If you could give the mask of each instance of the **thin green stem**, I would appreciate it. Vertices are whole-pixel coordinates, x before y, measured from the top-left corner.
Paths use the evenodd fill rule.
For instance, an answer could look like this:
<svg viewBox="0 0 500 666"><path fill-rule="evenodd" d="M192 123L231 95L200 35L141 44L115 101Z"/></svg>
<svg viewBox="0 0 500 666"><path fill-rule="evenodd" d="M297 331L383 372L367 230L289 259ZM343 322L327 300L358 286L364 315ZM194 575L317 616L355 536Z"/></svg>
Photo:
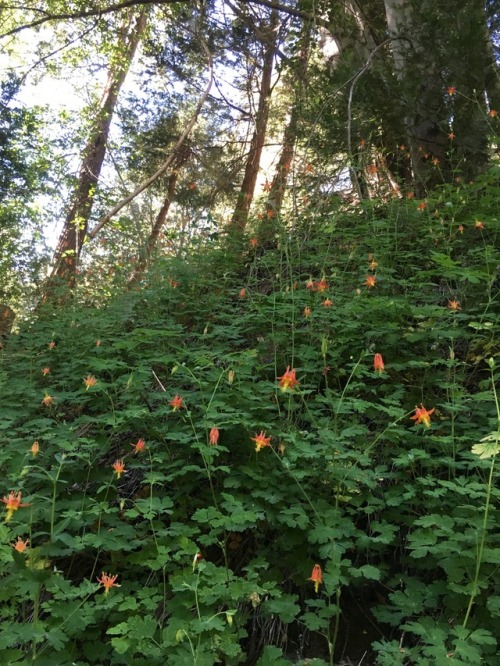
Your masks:
<svg viewBox="0 0 500 666"><path fill-rule="evenodd" d="M479 544L476 561L475 572L470 596L466 612L462 626L465 628L469 619L478 591L478 584L484 549L487 532L487 526L493 483L493 478L497 453L492 456L486 492L486 499L483 518L481 537ZM492 387L497 414L498 432L500 435L500 406L494 380L494 360L490 364Z"/></svg>

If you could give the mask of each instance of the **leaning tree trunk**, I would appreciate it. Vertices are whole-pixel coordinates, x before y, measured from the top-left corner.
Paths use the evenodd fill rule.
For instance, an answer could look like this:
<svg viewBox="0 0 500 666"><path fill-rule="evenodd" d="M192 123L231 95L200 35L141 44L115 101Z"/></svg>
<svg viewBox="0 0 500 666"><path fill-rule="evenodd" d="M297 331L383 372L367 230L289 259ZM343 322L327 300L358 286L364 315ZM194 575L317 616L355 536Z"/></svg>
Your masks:
<svg viewBox="0 0 500 666"><path fill-rule="evenodd" d="M275 234L276 226L276 221L280 214L289 176L291 164L294 157L298 124L301 114L301 105L305 83L308 62L310 41L310 26L305 26L303 30L303 44L299 54L297 68L292 73L293 81L298 81L294 87L295 96L287 125L286 125L283 137L283 145L266 201L264 214L258 232L259 239L262 244L267 244Z"/></svg>
<svg viewBox="0 0 500 666"><path fill-rule="evenodd" d="M77 265L88 230L88 224L94 202L95 192L104 160L111 123L120 90L128 72L146 24L146 13L142 11L138 14L131 14L121 29L117 47L119 51L108 71L107 83L100 102L93 129L84 151L77 184L54 255L51 278L59 278L68 284L72 283Z"/></svg>
<svg viewBox="0 0 500 666"><path fill-rule="evenodd" d="M191 155L190 148L186 148L178 154L175 166L168 179L167 188L167 193L162 206L158 213L146 246L132 277L129 282L129 285L135 284L142 276L150 260L158 241L161 231L164 227L175 192L180 170L188 160Z"/></svg>
<svg viewBox="0 0 500 666"><path fill-rule="evenodd" d="M230 229L241 231L245 229L248 219L249 212L254 195L266 133L269 114L269 110L272 87L272 75L277 43L278 11L272 10L267 32L268 36L265 46L259 96L259 102L255 120L255 127L245 168L244 176L233 215L229 225Z"/></svg>

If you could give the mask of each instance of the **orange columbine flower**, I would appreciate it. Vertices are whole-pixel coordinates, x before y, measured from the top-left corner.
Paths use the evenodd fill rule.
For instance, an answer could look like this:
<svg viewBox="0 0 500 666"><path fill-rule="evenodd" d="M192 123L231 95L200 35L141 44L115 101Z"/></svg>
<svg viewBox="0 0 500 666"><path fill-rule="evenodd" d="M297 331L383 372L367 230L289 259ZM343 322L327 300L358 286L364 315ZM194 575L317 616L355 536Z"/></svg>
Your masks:
<svg viewBox="0 0 500 666"><path fill-rule="evenodd" d="M17 552L22 553L27 549L29 544L29 539L23 540L22 541L21 537L18 537L16 542L12 544L12 546Z"/></svg>
<svg viewBox="0 0 500 666"><path fill-rule="evenodd" d="M436 166L440 164L440 162L439 158L435 157L432 160L432 164Z"/></svg>
<svg viewBox="0 0 500 666"><path fill-rule="evenodd" d="M368 288L372 288L375 287L376 281L376 275L367 275L366 277L365 284Z"/></svg>
<svg viewBox="0 0 500 666"><path fill-rule="evenodd" d="M456 135L452 132L451 131L448 135L448 139L453 140L454 140Z"/></svg>
<svg viewBox="0 0 500 666"><path fill-rule="evenodd" d="M289 390L293 391L295 387L301 383L296 379L296 370L294 369L290 370L290 366L288 366L285 372L281 377L277 377L278 380L280 380L280 387L283 393Z"/></svg>
<svg viewBox="0 0 500 666"><path fill-rule="evenodd" d="M415 198L415 193L411 191L406 193L406 197L407 199L411 199Z"/></svg>
<svg viewBox="0 0 500 666"><path fill-rule="evenodd" d="M315 564L312 570L311 578L307 579L314 583L315 592L318 593L319 587L323 582L322 570L320 564Z"/></svg>
<svg viewBox="0 0 500 666"><path fill-rule="evenodd" d="M266 432L262 431L257 435L253 438L250 439L255 442L256 446L256 452L257 452L261 451L259 450L265 447L270 446L270 442L272 438L270 435L270 437L266 437Z"/></svg>
<svg viewBox="0 0 500 666"><path fill-rule="evenodd" d="M93 376L89 374L87 377L83 379L83 381L85 385L87 390L91 387L95 386L97 382L97 379Z"/></svg>
<svg viewBox="0 0 500 666"><path fill-rule="evenodd" d="M120 479L121 475L126 472L125 464L123 460L124 459L118 459L113 463L112 467L117 477L117 479Z"/></svg>
<svg viewBox="0 0 500 666"><path fill-rule="evenodd" d="M491 109L488 113L489 116L493 118L497 116L498 114L498 113L495 109Z"/></svg>
<svg viewBox="0 0 500 666"><path fill-rule="evenodd" d="M327 290L328 286L328 285L325 278L322 278L320 282L315 282L313 285L313 291L316 291L321 293Z"/></svg>
<svg viewBox="0 0 500 666"><path fill-rule="evenodd" d="M30 449L31 452L34 458L35 457L38 455L40 449L38 441L34 441Z"/></svg>
<svg viewBox="0 0 500 666"><path fill-rule="evenodd" d="M217 445L219 437L219 432L218 428L214 426L210 431L209 436L209 442L210 446Z"/></svg>
<svg viewBox="0 0 500 666"><path fill-rule="evenodd" d="M303 314L305 318L308 318L311 314L311 308L307 306L304 309Z"/></svg>
<svg viewBox="0 0 500 666"><path fill-rule="evenodd" d="M426 209L427 208L427 204L426 202L422 202L417 206L417 210L422 211Z"/></svg>
<svg viewBox="0 0 500 666"><path fill-rule="evenodd" d="M435 408L428 410L424 407L422 403L420 408L416 406L415 409L415 415L410 418L416 421L415 425L422 423L424 424L426 428L430 428L430 417L435 410Z"/></svg>
<svg viewBox="0 0 500 666"><path fill-rule="evenodd" d="M258 245L258 240L255 236L254 238L250 239L249 243L252 248L256 248Z"/></svg>
<svg viewBox="0 0 500 666"><path fill-rule="evenodd" d="M480 220L476 220L475 223L475 228L478 229L482 230L486 227L484 227L484 223Z"/></svg>
<svg viewBox="0 0 500 666"><path fill-rule="evenodd" d="M26 507L30 505L27 503L21 503L21 492L16 493L12 491L9 493L8 497L4 497L1 501L5 503L7 513L5 518L5 522L9 522L11 519L15 511L16 511L21 507Z"/></svg>
<svg viewBox="0 0 500 666"><path fill-rule="evenodd" d="M48 367L44 367L41 371L43 376L50 374L50 368Z"/></svg>
<svg viewBox="0 0 500 666"><path fill-rule="evenodd" d="M323 301L323 306L326 307L332 307L333 303L334 302L330 299L325 299L324 303Z"/></svg>
<svg viewBox="0 0 500 666"><path fill-rule="evenodd" d="M372 259L369 266L370 270L374 270L378 267L378 263L373 259Z"/></svg>
<svg viewBox="0 0 500 666"><path fill-rule="evenodd" d="M458 227L458 231L461 233L465 232L464 231L464 227L463 225L459 225Z"/></svg>
<svg viewBox="0 0 500 666"><path fill-rule="evenodd" d="M146 447L145 439L141 438L134 444L131 444L134 450L134 454L140 453L144 451Z"/></svg>
<svg viewBox="0 0 500 666"><path fill-rule="evenodd" d="M105 591L105 595L107 595L112 587L120 587L120 585L115 583L115 582L118 577L118 575L111 576L103 572L101 578L97 578L97 581L103 586Z"/></svg>
<svg viewBox="0 0 500 666"><path fill-rule="evenodd" d="M447 88L447 92L450 96L454 96L456 94L457 90L455 86L451 86Z"/></svg>
<svg viewBox="0 0 500 666"><path fill-rule="evenodd" d="M46 393L43 399L42 400L42 404L46 406L50 406L53 402L54 400L53 396L50 395Z"/></svg>
<svg viewBox="0 0 500 666"><path fill-rule="evenodd" d="M374 357L374 359L373 363L375 372L381 373L384 372L385 367L382 355L380 353L376 353Z"/></svg>
<svg viewBox="0 0 500 666"><path fill-rule="evenodd" d="M448 308L452 310L456 311L461 309L459 301L455 300L449 300L448 303Z"/></svg>
<svg viewBox="0 0 500 666"><path fill-rule="evenodd" d="M96 342L96 346L99 347L101 346L101 339L97 339Z"/></svg>
<svg viewBox="0 0 500 666"><path fill-rule="evenodd" d="M180 397L176 394L169 404L172 407L174 412L180 409L184 406L184 402L182 397Z"/></svg>
<svg viewBox="0 0 500 666"><path fill-rule="evenodd" d="M51 341L48 345L49 349L52 349L56 347L56 343L55 341Z"/></svg>
<svg viewBox="0 0 500 666"><path fill-rule="evenodd" d="M245 288L241 288L239 292L239 296L241 299L245 298L246 294L246 290Z"/></svg>

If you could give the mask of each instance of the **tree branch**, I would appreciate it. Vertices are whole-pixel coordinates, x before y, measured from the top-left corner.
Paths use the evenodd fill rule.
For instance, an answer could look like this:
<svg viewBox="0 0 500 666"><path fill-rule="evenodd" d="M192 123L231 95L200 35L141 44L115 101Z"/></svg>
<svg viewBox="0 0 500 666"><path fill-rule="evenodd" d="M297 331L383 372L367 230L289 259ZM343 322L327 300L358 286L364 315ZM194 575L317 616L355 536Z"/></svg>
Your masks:
<svg viewBox="0 0 500 666"><path fill-rule="evenodd" d="M31 22L18 26L0 34L0 39L16 34L27 29L34 28L51 21L77 19L103 15L123 10L132 7L148 5L159 5L183 3L189 3L191 0L124 0L108 7L83 10L76 12L67 12L52 14L48 14ZM255 4L263 6L283 12L295 17L311 21L324 27L328 27L328 23L323 19L273 0L239 0L244 4ZM0 3L0 10L5 9L18 9L42 12L42 10L22 6L10 5Z"/></svg>
<svg viewBox="0 0 500 666"><path fill-rule="evenodd" d="M37 27L47 22L52 21L85 18L95 16L100 16L132 7L148 5L158 5L171 4L183 2L189 2L189 0L122 0L124 1L108 6L110 7L83 10L76 12L70 12L50 14L12 29L4 33L0 34L0 39L16 34L24 30ZM6 8L17 8L9 5L0 4L0 10Z"/></svg>

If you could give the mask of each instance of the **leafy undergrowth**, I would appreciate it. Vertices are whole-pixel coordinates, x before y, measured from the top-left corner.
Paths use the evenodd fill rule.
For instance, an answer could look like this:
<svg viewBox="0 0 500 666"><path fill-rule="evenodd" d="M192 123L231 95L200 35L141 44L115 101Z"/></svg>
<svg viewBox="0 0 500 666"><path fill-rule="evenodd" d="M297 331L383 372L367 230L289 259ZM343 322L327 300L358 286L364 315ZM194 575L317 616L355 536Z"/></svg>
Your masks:
<svg viewBox="0 0 500 666"><path fill-rule="evenodd" d="M212 242L183 260L165 259L155 265L141 287L109 299L101 308L75 305L44 313L9 339L1 356L0 453L5 520L1 526L0 663L46 665L87 664L182 665L243 664L334 664L346 657L361 659L346 643L362 643L361 634L369 628L373 662L382 666L418 664L499 664L500 526L497 454L499 417L493 384L498 375L498 299L494 277L499 264L496 175L469 189L443 191L425 206L413 201L368 204L351 211L322 209L281 239L278 249L265 250L247 239L231 253Z"/></svg>

